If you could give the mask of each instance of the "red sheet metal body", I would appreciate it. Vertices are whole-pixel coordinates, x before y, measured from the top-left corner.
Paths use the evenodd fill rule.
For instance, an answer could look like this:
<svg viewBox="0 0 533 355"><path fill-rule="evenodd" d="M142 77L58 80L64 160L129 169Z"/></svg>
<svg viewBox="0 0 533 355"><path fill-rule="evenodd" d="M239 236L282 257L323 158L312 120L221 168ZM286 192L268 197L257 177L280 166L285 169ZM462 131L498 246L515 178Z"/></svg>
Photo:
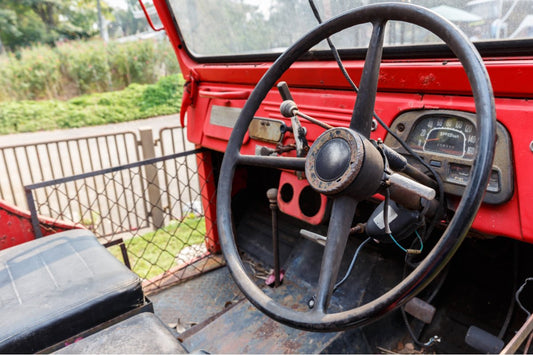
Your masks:
<svg viewBox="0 0 533 355"><path fill-rule="evenodd" d="M29 212L18 208L9 204L4 200L0 200L0 250L6 249L10 247L30 241L35 239L35 234L31 222L31 217ZM51 219L43 217L39 217L41 233L44 236L72 229L83 229L83 226L62 221L55 221Z"/></svg>
<svg viewBox="0 0 533 355"><path fill-rule="evenodd" d="M533 174L533 152L529 149L533 136L533 112L531 83L533 79L533 56L506 58L484 58L494 88L498 121L508 130L511 136L514 161L514 194L508 202L498 205L483 205L474 221L473 228L488 235L501 235L533 243L533 206L528 202L533 193L533 185L528 181ZM388 125L402 112L419 109L449 109L473 112L474 108L469 82L461 65L454 59L384 60L381 67L375 110ZM282 77L291 87L292 93L301 110L312 116L337 126L347 126L350 119L355 97L334 61L305 61L294 64ZM155 0L154 3L176 53L186 80L193 76L197 90L203 92L245 92L251 90L272 63L268 62L240 63L198 63L190 57L182 44L164 0ZM245 100L237 98L223 98L219 95L202 96L196 94L187 111L188 122L188 137L192 142L217 151L224 151L232 129L209 124L209 116L212 106L243 107ZM258 116L283 119L279 112L280 97L276 90L271 90L257 114ZM362 72L363 62L358 60L349 60L344 63L356 84ZM307 125L308 139L312 142L323 130L313 125ZM243 147L243 153L254 154L255 143L247 141ZM384 137L385 129L379 128L372 134L372 138Z"/></svg>

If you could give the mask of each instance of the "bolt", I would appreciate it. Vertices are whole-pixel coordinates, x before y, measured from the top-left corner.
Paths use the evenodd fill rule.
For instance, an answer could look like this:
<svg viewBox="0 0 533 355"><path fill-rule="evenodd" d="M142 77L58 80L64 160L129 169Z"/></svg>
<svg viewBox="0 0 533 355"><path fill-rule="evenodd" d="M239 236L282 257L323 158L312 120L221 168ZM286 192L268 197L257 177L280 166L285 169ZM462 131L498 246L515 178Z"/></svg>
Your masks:
<svg viewBox="0 0 533 355"><path fill-rule="evenodd" d="M399 132L403 132L405 129L405 125L403 123L399 123L401 124L398 124L397 129Z"/></svg>
<svg viewBox="0 0 533 355"><path fill-rule="evenodd" d="M378 123L376 119L372 119L371 127L371 131L373 132L377 129L378 125Z"/></svg>
<svg viewBox="0 0 533 355"><path fill-rule="evenodd" d="M316 301L314 296L310 299L309 299L308 303L308 307L311 309L313 309L315 305Z"/></svg>

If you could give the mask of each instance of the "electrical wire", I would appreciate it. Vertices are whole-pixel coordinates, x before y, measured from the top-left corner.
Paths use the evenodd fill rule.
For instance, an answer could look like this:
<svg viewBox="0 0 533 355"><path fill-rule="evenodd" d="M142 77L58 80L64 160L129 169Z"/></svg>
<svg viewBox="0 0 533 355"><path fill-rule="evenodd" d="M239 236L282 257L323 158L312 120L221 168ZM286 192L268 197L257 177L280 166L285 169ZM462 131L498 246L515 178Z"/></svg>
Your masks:
<svg viewBox="0 0 533 355"><path fill-rule="evenodd" d="M415 335L409 323L406 312L405 313L404 307L401 307L401 311L402 317L407 329L410 336L414 343L418 346L424 348L426 348L434 345L434 343L442 341L440 337L436 335L430 338L429 339L426 343L420 341Z"/></svg>
<svg viewBox="0 0 533 355"><path fill-rule="evenodd" d="M363 246L368 243L371 239L370 237L366 239L358 246L358 247L355 252L349 267L343 278L338 282L334 285L333 292L345 282L351 273L356 261L359 254Z"/></svg>
<svg viewBox="0 0 533 355"><path fill-rule="evenodd" d="M503 339L510 323L514 310L515 302L514 295L516 294L517 290L518 269L519 259L518 244L515 242L513 245L513 274L512 295L510 303L506 317L498 334L498 338Z"/></svg>
<svg viewBox="0 0 533 355"><path fill-rule="evenodd" d="M411 338L416 345L420 347L425 348L435 345L435 342L439 342L442 340L436 335L432 337L425 343L419 340L417 335L414 332L412 328L408 319L407 314L405 310L405 306L401 306L400 309L405 326ZM434 299L437 295L441 289L448 275L449 271L449 267L445 267L443 271L439 274L434 287L432 291L429 295L424 301L430 305ZM416 267L407 262L408 256L411 254L406 254L406 263L404 264L403 277L405 278L407 274L407 266L414 268ZM414 245L415 241L413 241L411 247L415 246ZM423 328L419 330L420 334ZM429 284L433 286L433 283Z"/></svg>
<svg viewBox="0 0 533 355"><path fill-rule="evenodd" d="M520 299L520 295L524 288L530 280L531 281L533 282L533 277L527 277L524 282L520 287L517 292L516 291L515 298L516 302L519 306L527 315L527 317L530 317L531 316L531 312L526 308L524 306L521 302Z"/></svg>
<svg viewBox="0 0 533 355"><path fill-rule="evenodd" d="M405 248L393 237L392 233L389 233L389 236L394 243L403 251L406 253L409 253L409 250ZM415 230L415 233L418 239L420 245L419 252L422 252L423 248L423 241L421 237L418 232L418 231Z"/></svg>

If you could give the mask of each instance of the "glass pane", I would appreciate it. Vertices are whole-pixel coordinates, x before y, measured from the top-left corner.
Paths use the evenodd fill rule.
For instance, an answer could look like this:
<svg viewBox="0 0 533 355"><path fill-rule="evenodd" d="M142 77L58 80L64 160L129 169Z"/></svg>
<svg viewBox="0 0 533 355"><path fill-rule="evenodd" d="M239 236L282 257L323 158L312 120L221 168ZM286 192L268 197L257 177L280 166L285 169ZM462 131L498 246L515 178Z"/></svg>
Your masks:
<svg viewBox="0 0 533 355"><path fill-rule="evenodd" d="M169 0L187 47L194 56L222 56L269 53L280 53L317 25L317 21L313 15L308 0ZM408 2L428 7L453 22L474 41L514 39L533 37L533 1L529 0L394 0L400 2ZM385 41L385 45L394 45L438 43L438 39L424 30L413 25L400 23L388 23ZM333 36L334 43L339 48L351 48L366 47L371 29L369 24L348 29ZM372 3L383 2L382 0L315 0L323 21L352 8ZM325 42L317 45L316 50L328 49Z"/></svg>

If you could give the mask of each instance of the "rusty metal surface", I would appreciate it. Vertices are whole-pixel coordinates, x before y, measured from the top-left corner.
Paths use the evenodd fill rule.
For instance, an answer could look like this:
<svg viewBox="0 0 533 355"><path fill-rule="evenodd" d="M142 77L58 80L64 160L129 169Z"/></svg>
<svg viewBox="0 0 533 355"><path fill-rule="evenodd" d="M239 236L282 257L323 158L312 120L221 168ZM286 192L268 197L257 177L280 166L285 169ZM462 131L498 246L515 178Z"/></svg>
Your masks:
<svg viewBox="0 0 533 355"><path fill-rule="evenodd" d="M185 330L223 311L227 307L236 302L243 297L237 287L232 280L226 267L224 267L204 274L200 277L185 282L173 287L151 295L150 298L154 305L154 311L157 316L161 318L164 323L174 328L179 324L181 330Z"/></svg>
<svg viewBox="0 0 533 355"><path fill-rule="evenodd" d="M308 353L331 352L349 352L354 353L371 352L360 330L356 331L332 333L320 333L303 331L285 326L271 319L259 311L246 300L244 300L193 334L183 339L185 347L192 350L201 349L211 353ZM305 292L298 292L295 284L284 281L283 285L275 290L279 302L297 305L305 305L303 299Z"/></svg>

